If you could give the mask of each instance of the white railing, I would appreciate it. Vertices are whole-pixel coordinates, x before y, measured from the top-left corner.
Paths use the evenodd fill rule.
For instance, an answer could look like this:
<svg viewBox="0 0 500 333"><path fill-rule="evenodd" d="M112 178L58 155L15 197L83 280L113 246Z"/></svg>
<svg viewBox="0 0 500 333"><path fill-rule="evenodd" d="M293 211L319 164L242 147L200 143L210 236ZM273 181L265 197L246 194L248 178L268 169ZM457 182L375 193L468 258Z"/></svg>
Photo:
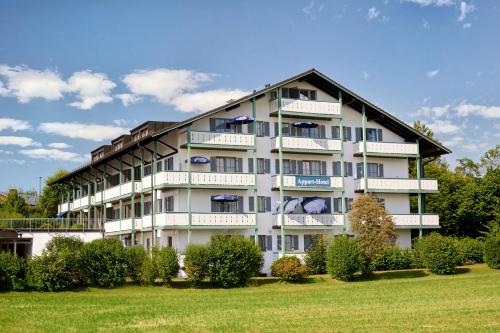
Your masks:
<svg viewBox="0 0 500 333"><path fill-rule="evenodd" d="M99 204L103 201L109 201L122 196L131 195L132 191L132 185L133 187L134 193L140 193L142 189L142 183L136 180L133 185L131 181L120 185L117 185L107 189L102 192L97 192L91 199L91 204Z"/></svg>
<svg viewBox="0 0 500 333"><path fill-rule="evenodd" d="M213 132L191 131L191 144L200 144L220 146L222 147L226 146L249 147L254 147L254 138L253 134L231 133Z"/></svg>
<svg viewBox="0 0 500 333"><path fill-rule="evenodd" d="M402 191L419 191L419 179L392 178L368 178L367 182L368 184L368 190L375 190ZM422 179L420 182L421 186L420 191L438 191L438 184L436 179ZM356 190L360 191L365 189L364 179L356 179Z"/></svg>
<svg viewBox="0 0 500 333"><path fill-rule="evenodd" d="M331 116L340 116L340 104L336 102L311 101L291 99L282 98L281 103L282 111L286 112L303 113L306 115L309 114L315 114ZM278 107L277 100L270 101L270 112L273 113L278 111Z"/></svg>
<svg viewBox="0 0 500 333"><path fill-rule="evenodd" d="M253 174L243 173L223 173L201 172L191 172L191 185L196 186L198 185L203 186L253 186L255 183L255 179ZM155 186L160 185L187 185L189 180L188 172L182 171L164 171L155 174ZM149 175L143 179L143 188L151 187L151 179Z"/></svg>
<svg viewBox="0 0 500 333"><path fill-rule="evenodd" d="M192 213L191 225L195 227L214 227L225 226L230 227L255 226L255 214L235 213ZM160 213L155 215L155 224L157 227L182 226L189 226L189 213L173 213ZM144 227L151 227L151 215L145 220Z"/></svg>
<svg viewBox="0 0 500 333"><path fill-rule="evenodd" d="M407 226L411 226L418 227L420 224L420 219L418 214L396 214L392 215L395 227ZM435 214L422 214L422 226L432 226L436 227L439 226L439 215Z"/></svg>
<svg viewBox="0 0 500 333"><path fill-rule="evenodd" d="M69 209L70 204L68 202L64 202L66 203L59 204L59 209L58 213L67 212Z"/></svg>
<svg viewBox="0 0 500 333"><path fill-rule="evenodd" d="M120 224L120 220L115 220L111 221L106 221L105 224L105 228L104 228L106 233L118 232L121 231Z"/></svg>
<svg viewBox="0 0 500 333"><path fill-rule="evenodd" d="M319 176L299 175L283 175L283 179L284 187L293 188L342 188L342 177ZM280 188L280 175L272 175L273 183L273 188Z"/></svg>
<svg viewBox="0 0 500 333"><path fill-rule="evenodd" d="M121 220L115 220L107 221L105 224L105 232L109 233L123 231L131 231L132 229L132 218L125 218ZM134 221L135 225L135 230L140 230L141 228L141 219L137 217Z"/></svg>
<svg viewBox="0 0 500 333"><path fill-rule="evenodd" d="M417 144L411 143L404 143L382 142L366 142L366 146L367 154L379 154L402 155L418 155L418 148ZM362 142L354 143L354 154L362 154L364 150L364 146Z"/></svg>
<svg viewBox="0 0 500 333"><path fill-rule="evenodd" d="M282 141L283 149L304 150L331 151L341 151L341 141L337 139L321 139L317 138L297 137L292 137L284 136ZM279 137L275 137L271 139L271 146L275 149L279 149Z"/></svg>
<svg viewBox="0 0 500 333"><path fill-rule="evenodd" d="M285 226L294 227L311 227L334 226L342 226L344 223L343 214L284 214L284 220ZM279 226L281 223L280 214L275 215L275 225Z"/></svg>

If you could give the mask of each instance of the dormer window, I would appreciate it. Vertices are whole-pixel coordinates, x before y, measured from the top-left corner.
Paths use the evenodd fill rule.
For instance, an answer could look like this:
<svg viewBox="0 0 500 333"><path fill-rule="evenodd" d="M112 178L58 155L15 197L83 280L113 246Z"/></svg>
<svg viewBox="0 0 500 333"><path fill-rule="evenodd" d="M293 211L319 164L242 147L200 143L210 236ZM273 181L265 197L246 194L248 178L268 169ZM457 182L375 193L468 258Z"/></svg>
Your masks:
<svg viewBox="0 0 500 333"><path fill-rule="evenodd" d="M117 142L119 143L115 143L113 149L115 151L117 151L121 149L122 147L123 149L123 142Z"/></svg>
<svg viewBox="0 0 500 333"><path fill-rule="evenodd" d="M290 99L305 100L316 100L317 98L317 94L316 90L307 89L291 88L282 88L282 98ZM275 100L277 97L277 90L271 92L271 100Z"/></svg>

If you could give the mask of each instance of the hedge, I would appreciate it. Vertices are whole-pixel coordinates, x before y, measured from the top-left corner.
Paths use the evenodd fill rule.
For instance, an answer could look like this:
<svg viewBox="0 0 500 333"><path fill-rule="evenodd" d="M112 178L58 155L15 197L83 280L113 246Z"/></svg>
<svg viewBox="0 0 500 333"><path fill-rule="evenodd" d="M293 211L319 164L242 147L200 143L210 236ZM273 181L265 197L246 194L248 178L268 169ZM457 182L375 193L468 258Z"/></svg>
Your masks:
<svg viewBox="0 0 500 333"><path fill-rule="evenodd" d="M328 249L327 256L327 270L330 275L335 278L344 281L349 281L353 279L354 274L362 268L364 261L363 251L356 239L345 235L341 235L334 238Z"/></svg>

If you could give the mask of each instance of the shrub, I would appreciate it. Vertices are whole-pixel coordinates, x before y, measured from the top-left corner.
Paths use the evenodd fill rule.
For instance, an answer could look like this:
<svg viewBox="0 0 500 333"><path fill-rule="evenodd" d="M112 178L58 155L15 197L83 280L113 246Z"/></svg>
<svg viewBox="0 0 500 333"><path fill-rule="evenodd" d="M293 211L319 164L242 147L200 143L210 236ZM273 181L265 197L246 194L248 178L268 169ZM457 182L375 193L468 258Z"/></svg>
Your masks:
<svg viewBox="0 0 500 333"><path fill-rule="evenodd" d="M145 259L147 255L146 252L142 246L133 246L124 248L126 260L126 275L132 279L132 281L137 283L141 281L141 270Z"/></svg>
<svg viewBox="0 0 500 333"><path fill-rule="evenodd" d="M160 278L166 283L170 283L172 278L176 276L179 270L179 259L176 250L170 247L166 247L162 249L154 251L154 264L156 264L158 276Z"/></svg>
<svg viewBox="0 0 500 333"><path fill-rule="evenodd" d="M469 264L482 263L484 255L484 242L479 240L466 237L467 238L455 239L455 244L457 249L458 257L459 257L458 261L460 265Z"/></svg>
<svg viewBox="0 0 500 333"><path fill-rule="evenodd" d="M127 260L122 243L117 239L98 239L84 245L79 254L79 259L80 263L83 268L86 275L93 283L101 287L110 288L114 287L123 283L125 279Z"/></svg>
<svg viewBox="0 0 500 333"><path fill-rule="evenodd" d="M56 236L48 243L41 256L35 257L29 262L27 278L28 282L33 289L44 291L56 291L67 290L83 286L85 283L85 276L77 258L79 253L84 245L82 240L77 237L70 237Z"/></svg>
<svg viewBox="0 0 500 333"><path fill-rule="evenodd" d="M210 265L209 263L208 274L212 283L225 288L245 285L249 278L253 276L259 272L263 264L263 257L259 248L251 241L239 236L213 236L209 247Z"/></svg>
<svg viewBox="0 0 500 333"><path fill-rule="evenodd" d="M272 276L277 277L284 281L289 282L299 282L303 281L307 278L308 274L307 268L301 263L300 259L294 256L285 256L274 261L271 267Z"/></svg>
<svg viewBox="0 0 500 333"><path fill-rule="evenodd" d="M158 275L157 270L153 261L152 257L147 255L145 258L141 267L140 276L140 282L143 284L152 284L155 282L156 278Z"/></svg>
<svg viewBox="0 0 500 333"><path fill-rule="evenodd" d="M185 251L184 264L184 269L189 279L193 285L197 285L206 277L209 263L210 259L209 254L209 249L207 245L192 244L187 247Z"/></svg>
<svg viewBox="0 0 500 333"><path fill-rule="evenodd" d="M413 267L413 257L411 249L404 249L397 247L392 247L384 250L382 254L376 256L374 261L372 263L372 270L398 270L409 269Z"/></svg>
<svg viewBox="0 0 500 333"><path fill-rule="evenodd" d="M0 290L23 290L25 287L25 260L22 258L13 255L7 252L0 252Z"/></svg>
<svg viewBox="0 0 500 333"><path fill-rule="evenodd" d="M313 241L311 245L306 252L305 261L307 269L310 274L326 274L326 264L327 242L327 238L323 235L317 235L313 237Z"/></svg>
<svg viewBox="0 0 500 333"><path fill-rule="evenodd" d="M346 235L341 235L334 238L328 249L327 256L327 272L333 277L340 280L347 281L352 280L354 273L361 269L364 263L364 258L362 249L357 240Z"/></svg>
<svg viewBox="0 0 500 333"><path fill-rule="evenodd" d="M71 228L71 229L76 230L82 230L84 226L83 224L76 223L72 225Z"/></svg>
<svg viewBox="0 0 500 333"><path fill-rule="evenodd" d="M429 269L433 273L442 275L455 273L455 269L459 261L459 256L458 254L455 240L449 237L444 237L437 233L431 233L430 235L418 240L415 246L423 266Z"/></svg>

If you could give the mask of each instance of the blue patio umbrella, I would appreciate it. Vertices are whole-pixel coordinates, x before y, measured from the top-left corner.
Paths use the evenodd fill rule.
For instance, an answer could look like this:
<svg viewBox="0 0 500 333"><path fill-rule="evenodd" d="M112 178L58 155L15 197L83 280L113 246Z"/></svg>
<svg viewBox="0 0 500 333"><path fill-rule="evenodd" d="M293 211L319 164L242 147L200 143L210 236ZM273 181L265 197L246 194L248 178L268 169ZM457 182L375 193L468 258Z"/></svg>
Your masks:
<svg viewBox="0 0 500 333"><path fill-rule="evenodd" d="M312 122L306 121L298 121L291 124L295 127L304 128L314 128L318 127L318 124Z"/></svg>
<svg viewBox="0 0 500 333"><path fill-rule="evenodd" d="M64 218L64 216L65 218L68 212L66 211L64 212L59 213L56 217L56 220L60 220Z"/></svg>
<svg viewBox="0 0 500 333"><path fill-rule="evenodd" d="M211 196L211 201L222 202L234 202L238 201L238 197L233 195L221 194L223 195L217 195Z"/></svg>
<svg viewBox="0 0 500 333"><path fill-rule="evenodd" d="M302 213L301 212L300 200L297 198L290 198L285 201L283 205L283 210L284 214L298 213ZM278 201L278 204L276 208L276 213L280 213L280 206Z"/></svg>
<svg viewBox="0 0 500 333"><path fill-rule="evenodd" d="M190 158L192 164L206 164L210 163L210 159L206 158L207 157L198 156L194 156ZM187 160L186 161L187 163Z"/></svg>
<svg viewBox="0 0 500 333"><path fill-rule="evenodd" d="M327 210L326 202L325 199L317 197L312 197L314 198L310 198L303 200L302 205L302 207L305 213L312 214L316 214L325 213Z"/></svg>
<svg viewBox="0 0 500 333"><path fill-rule="evenodd" d="M254 120L252 117L248 116L238 116L230 121L230 124L248 124L253 122Z"/></svg>

